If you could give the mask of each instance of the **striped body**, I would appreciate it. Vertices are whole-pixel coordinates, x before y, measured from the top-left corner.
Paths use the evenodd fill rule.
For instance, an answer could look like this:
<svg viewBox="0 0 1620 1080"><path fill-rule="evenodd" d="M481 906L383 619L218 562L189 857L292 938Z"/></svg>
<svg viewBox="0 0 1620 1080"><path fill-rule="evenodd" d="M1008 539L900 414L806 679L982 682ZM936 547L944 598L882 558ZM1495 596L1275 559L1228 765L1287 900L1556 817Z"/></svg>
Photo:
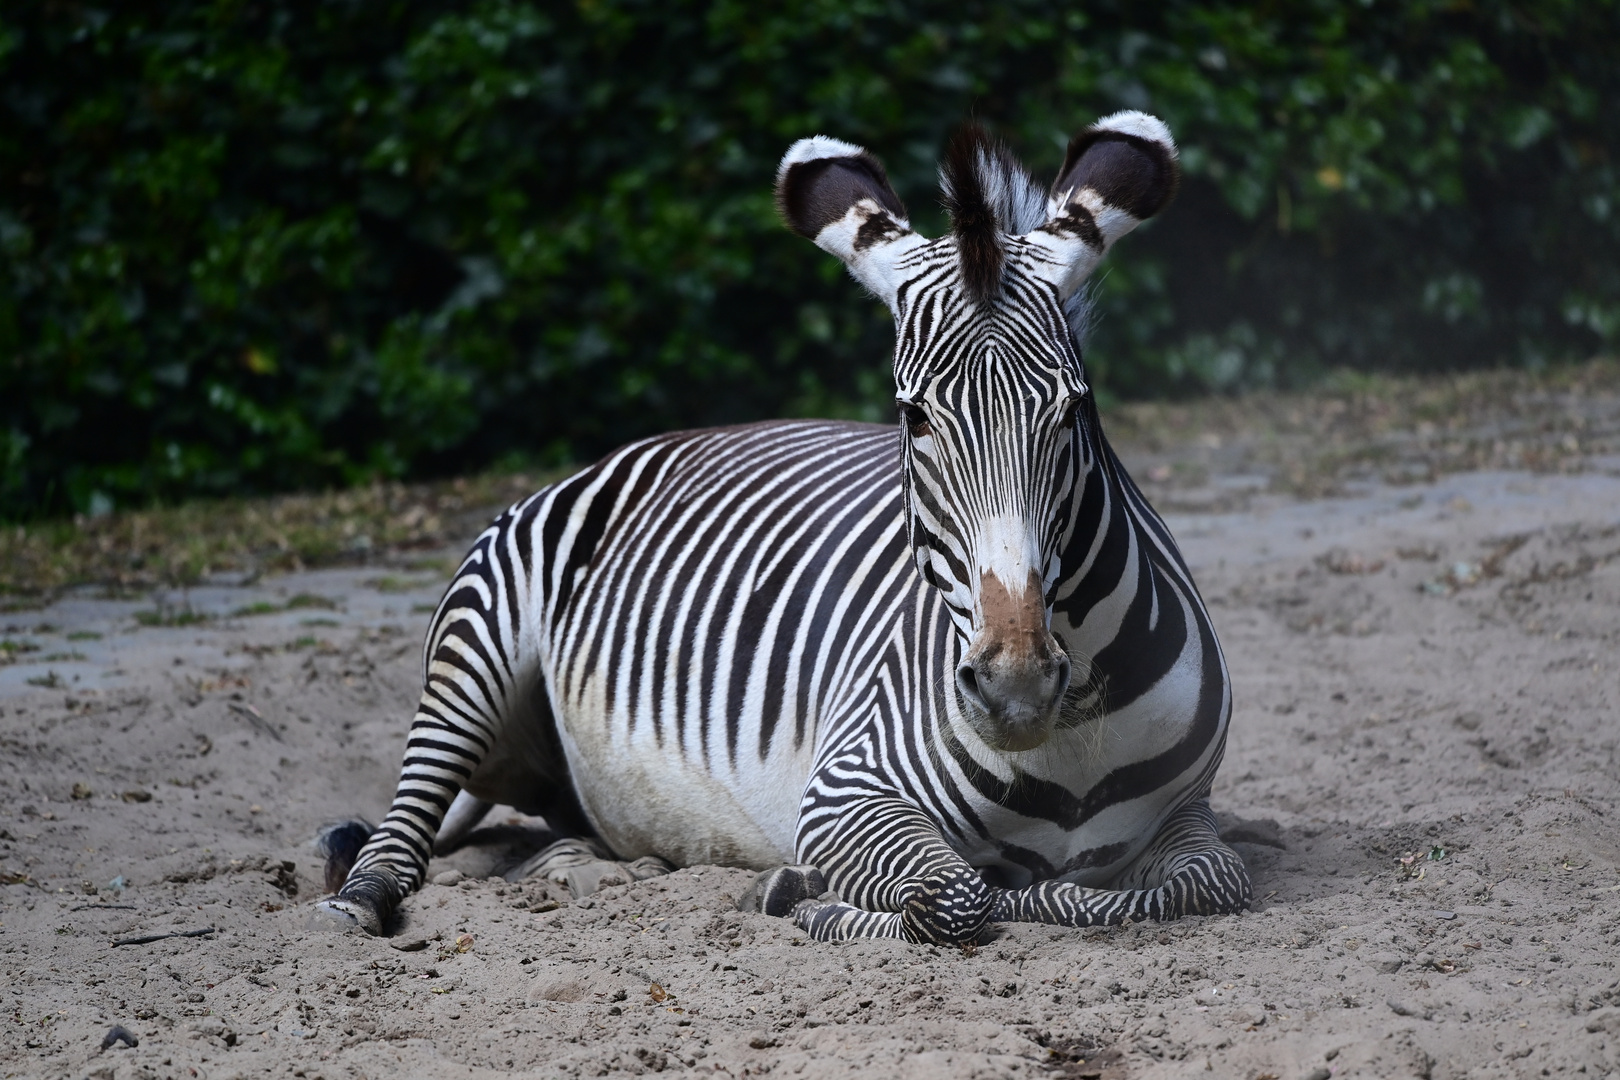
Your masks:
<svg viewBox="0 0 1620 1080"><path fill-rule="evenodd" d="M821 422L786 422L669 435L638 443L513 507L480 537L441 606L425 659L427 682L449 684L431 697L465 705L496 683L513 689L481 707L492 712L523 689L545 695L555 736L514 730L465 785L477 797L545 812L564 774L592 830L625 859L656 854L678 865L717 863L761 868L815 858L818 803L837 805L841 763L860 761L861 781L902 792L931 818L968 862L1009 887L1054 877L1100 886L1137 855L1173 809L1206 792L1223 747L1228 706L1224 667L1203 607L1162 523L1136 492L1101 438L1063 560L1073 571L1058 585L1053 630L1092 676L1071 689L1071 718L1049 744L1008 761L983 744L949 691L962 646L939 592L923 582L907 544L899 472L899 439L891 428ZM515 769L518 747L531 747L525 769ZM564 761L544 749L556 739Z"/></svg>

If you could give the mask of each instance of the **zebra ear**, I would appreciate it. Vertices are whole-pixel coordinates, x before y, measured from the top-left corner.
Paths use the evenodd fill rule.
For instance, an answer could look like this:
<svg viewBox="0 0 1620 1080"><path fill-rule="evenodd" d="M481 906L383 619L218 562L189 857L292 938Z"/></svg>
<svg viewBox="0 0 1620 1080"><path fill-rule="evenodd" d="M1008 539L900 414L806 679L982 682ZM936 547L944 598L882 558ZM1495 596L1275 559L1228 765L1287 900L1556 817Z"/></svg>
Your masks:
<svg viewBox="0 0 1620 1080"><path fill-rule="evenodd" d="M1156 118L1138 111L1122 111L1099 120L1071 140L1065 161L1048 200L1048 220L1028 238L1050 252L1054 276L1064 297L1073 293L1114 242L1170 203L1179 184L1180 172L1177 149L1166 125Z"/></svg>
<svg viewBox="0 0 1620 1080"><path fill-rule="evenodd" d="M855 278L891 307L900 281L895 276L895 258L923 240L912 231L903 204L890 185L881 161L860 147L821 135L796 142L782 159L776 178L776 206L789 228L842 260Z"/></svg>

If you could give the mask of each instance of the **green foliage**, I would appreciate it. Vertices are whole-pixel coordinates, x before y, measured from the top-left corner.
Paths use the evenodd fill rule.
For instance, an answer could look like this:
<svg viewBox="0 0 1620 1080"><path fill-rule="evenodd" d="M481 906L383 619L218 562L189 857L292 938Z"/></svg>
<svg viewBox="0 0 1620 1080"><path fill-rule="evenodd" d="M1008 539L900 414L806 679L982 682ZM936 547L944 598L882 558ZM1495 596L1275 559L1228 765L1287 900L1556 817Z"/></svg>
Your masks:
<svg viewBox="0 0 1620 1080"><path fill-rule="evenodd" d="M1538 362L1612 349L1620 333L1619 2L1608 0L1090 4L801 0L769 8L727 0L411 3L400 0L175 0L90 7L19 0L0 14L0 512L15 517L204 493L235 493L467 470L495 460L567 461L658 429L796 412L886 417L888 320L830 261L777 226L769 199L775 162L791 140L817 131L860 142L884 156L919 225L939 228L933 165L949 129L970 113L998 130L1039 170L1055 169L1068 136L1099 114L1131 106L1163 115L1182 142L1187 181L1172 211L1123 244L1097 294L1102 317L1088 357L1100 386L1125 395L1298 382L1331 365L1402 370Z"/></svg>

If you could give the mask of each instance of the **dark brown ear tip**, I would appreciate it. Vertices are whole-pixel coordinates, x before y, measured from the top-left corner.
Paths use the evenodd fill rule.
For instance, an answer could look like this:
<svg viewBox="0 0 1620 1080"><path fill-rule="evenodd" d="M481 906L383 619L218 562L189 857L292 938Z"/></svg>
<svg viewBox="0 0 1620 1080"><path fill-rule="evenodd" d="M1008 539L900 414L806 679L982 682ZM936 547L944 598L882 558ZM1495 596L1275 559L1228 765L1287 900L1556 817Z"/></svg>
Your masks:
<svg viewBox="0 0 1620 1080"><path fill-rule="evenodd" d="M827 225L841 218L848 208L864 198L871 198L897 219L907 218L904 205L892 189L881 161L866 151L851 147L856 153L840 156L818 157L783 163L775 188L775 207L788 228L797 235L813 240Z"/></svg>
<svg viewBox="0 0 1620 1080"><path fill-rule="evenodd" d="M807 202L818 178L826 172L830 159L817 159L793 164L782 170L775 185L774 198L775 207L785 226L792 232L802 237L813 239L815 232L809 230Z"/></svg>
<svg viewBox="0 0 1620 1080"><path fill-rule="evenodd" d="M1093 127L1079 134L1071 141L1063 169L1053 187L1053 193L1091 187L1110 205L1119 207L1140 221L1160 213L1173 199L1179 188L1181 173L1178 157L1172 145L1133 133Z"/></svg>

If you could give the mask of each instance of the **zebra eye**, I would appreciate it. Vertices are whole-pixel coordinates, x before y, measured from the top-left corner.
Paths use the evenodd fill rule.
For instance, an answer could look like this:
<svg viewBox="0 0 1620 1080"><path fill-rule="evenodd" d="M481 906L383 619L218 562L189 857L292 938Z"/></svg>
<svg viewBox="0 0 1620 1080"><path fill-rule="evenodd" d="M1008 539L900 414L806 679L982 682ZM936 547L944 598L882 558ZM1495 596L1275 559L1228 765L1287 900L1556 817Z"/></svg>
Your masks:
<svg viewBox="0 0 1620 1080"><path fill-rule="evenodd" d="M1061 423L1062 428L1071 428L1077 425L1084 397L1075 397L1070 401L1065 410Z"/></svg>
<svg viewBox="0 0 1620 1080"><path fill-rule="evenodd" d="M899 407L903 421L911 437L920 439L932 435L932 429L926 414L920 407L908 402L900 402Z"/></svg>

